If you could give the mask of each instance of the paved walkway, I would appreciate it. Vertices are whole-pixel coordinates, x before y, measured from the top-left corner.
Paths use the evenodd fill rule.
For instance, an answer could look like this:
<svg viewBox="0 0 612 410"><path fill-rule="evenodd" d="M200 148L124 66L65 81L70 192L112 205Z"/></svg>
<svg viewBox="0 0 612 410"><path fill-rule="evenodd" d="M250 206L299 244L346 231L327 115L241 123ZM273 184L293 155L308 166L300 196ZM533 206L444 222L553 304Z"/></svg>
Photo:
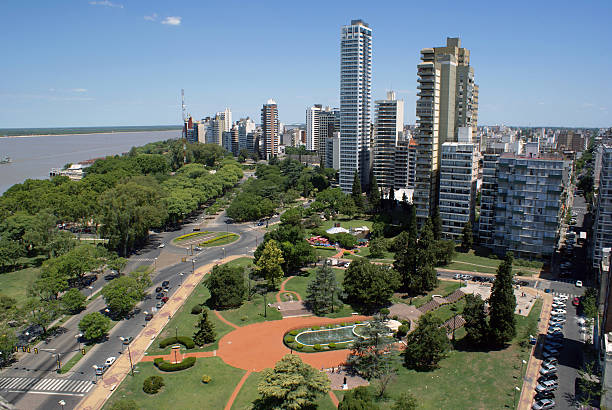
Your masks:
<svg viewBox="0 0 612 410"><path fill-rule="evenodd" d="M186 278L175 293L146 326L130 345L132 361L136 363L142 360L147 349L163 329L170 319L178 310L195 288L217 262L205 265ZM118 357L116 361L105 374L103 379L98 382L95 389L80 402L76 408L84 410L101 409L114 390L120 384L130 371L129 356L124 354ZM224 263L248 255L233 255L220 262Z"/></svg>
<svg viewBox="0 0 612 410"><path fill-rule="evenodd" d="M207 357L216 357L216 350L211 352L195 352L181 353L182 358L189 357L194 357L198 358ZM172 353L165 355L149 355L142 357L141 362L153 362L155 359L160 358L169 361L172 359Z"/></svg>
<svg viewBox="0 0 612 410"><path fill-rule="evenodd" d="M220 320L226 324L234 328L234 329L238 329L240 327L238 326L224 318L219 311L215 310L214 312L217 317Z"/></svg>
<svg viewBox="0 0 612 410"><path fill-rule="evenodd" d="M535 351L541 352L543 345L543 340L541 336L545 335L547 331L547 324L549 320L552 304L552 295L530 288L523 288L526 293L543 296L543 304L538 325L538 344L531 348L531 354L527 365L520 398L517 409L522 410L529 410L531 408L535 394L535 388L537 384L538 374L542 360L536 358Z"/></svg>
<svg viewBox="0 0 612 410"><path fill-rule="evenodd" d="M297 299L297 301L301 301L302 299L299 293L292 291L285 290L285 286L288 281L294 277L295 276L291 276L283 281L281 284L279 292L276 294L276 298L277 302L282 302L281 297L282 293L289 293L295 295Z"/></svg>
<svg viewBox="0 0 612 410"><path fill-rule="evenodd" d="M241 379L235 388L230 397L224 409L225 410L231 410L231 408L237 396L243 385L250 375L252 371L246 371L246 372Z"/></svg>

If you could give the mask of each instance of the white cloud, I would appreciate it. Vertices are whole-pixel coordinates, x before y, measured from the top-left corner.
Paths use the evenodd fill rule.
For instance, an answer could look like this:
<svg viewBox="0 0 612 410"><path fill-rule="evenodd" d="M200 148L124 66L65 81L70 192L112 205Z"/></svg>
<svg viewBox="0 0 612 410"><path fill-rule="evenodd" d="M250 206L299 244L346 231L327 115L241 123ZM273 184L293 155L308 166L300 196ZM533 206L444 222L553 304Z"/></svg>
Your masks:
<svg viewBox="0 0 612 410"><path fill-rule="evenodd" d="M87 89L83 88L75 88L70 91L74 92L79 93L84 93L88 91Z"/></svg>
<svg viewBox="0 0 612 410"><path fill-rule="evenodd" d="M144 16L144 20L151 21L156 21L158 16L156 13L154 13L151 15Z"/></svg>
<svg viewBox="0 0 612 410"><path fill-rule="evenodd" d="M122 4L114 3L108 0L96 0L88 2L91 5L95 5L107 7L116 8L122 8L124 7Z"/></svg>
<svg viewBox="0 0 612 410"><path fill-rule="evenodd" d="M182 17L178 16L168 16L170 17L166 17L162 22L162 24L168 25L177 26L181 24Z"/></svg>

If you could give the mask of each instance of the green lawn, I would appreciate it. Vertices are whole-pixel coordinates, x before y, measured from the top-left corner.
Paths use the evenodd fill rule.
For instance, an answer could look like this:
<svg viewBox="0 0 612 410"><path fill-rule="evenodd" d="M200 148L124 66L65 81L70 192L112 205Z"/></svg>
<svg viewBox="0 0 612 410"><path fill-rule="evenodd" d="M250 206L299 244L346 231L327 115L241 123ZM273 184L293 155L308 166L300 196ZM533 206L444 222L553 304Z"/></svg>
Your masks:
<svg viewBox="0 0 612 410"><path fill-rule="evenodd" d="M432 312L433 316L439 318L443 323L452 318L456 314L461 314L466 305L465 298L463 298L452 304L447 304L440 307ZM457 309L455 312L452 309L453 307Z"/></svg>
<svg viewBox="0 0 612 410"><path fill-rule="evenodd" d="M359 257L365 257L372 261L390 263L394 262L395 254L392 252L385 251L382 258L371 258L370 253L370 247L362 247L357 249L356 249L354 254L346 256L347 259L355 259Z"/></svg>
<svg viewBox="0 0 612 410"><path fill-rule="evenodd" d="M493 259L486 256L477 256L474 250L470 250L468 253L456 252L452 263L446 267L449 269L453 269L470 270L485 273L494 273L501 262L499 259ZM520 271L527 273L534 273L541 269L543 265L542 261L532 261L516 260L512 267L515 274ZM478 253L486 252L478 248ZM473 265L483 265L481 266L475 266ZM454 265L456 267L450 267Z"/></svg>
<svg viewBox="0 0 612 410"><path fill-rule="evenodd" d="M224 237L214 240L211 241L207 243L200 243L199 246L204 247L211 247L225 245L234 242L239 239L240 236L237 234L230 234L230 236ZM227 234L228 233L218 232L215 237L220 237Z"/></svg>
<svg viewBox="0 0 612 410"><path fill-rule="evenodd" d="M17 306L21 306L27 300L27 288L40 276L40 268L27 268L21 270L0 274L0 294L14 298L17 302Z"/></svg>
<svg viewBox="0 0 612 410"><path fill-rule="evenodd" d="M439 280L438 286L431 291L424 295L419 296L408 299L395 299L394 302L407 303L411 300L413 305L418 308L428 302L432 299L432 295L439 295L446 296L452 293L461 287L461 283L452 281Z"/></svg>
<svg viewBox="0 0 612 410"><path fill-rule="evenodd" d="M236 309L231 309L220 311L220 312L225 319L238 326L242 326L254 323L272 320L278 320L282 319L281 313L275 308L267 307L267 318L264 317L264 299L262 295L258 294L252 296L251 301L247 301L240 307ZM266 303L272 303L276 302L276 291L266 293Z"/></svg>
<svg viewBox="0 0 612 410"><path fill-rule="evenodd" d="M523 351L516 342L504 350L481 351L473 351L457 350L450 352L448 357L440 362L440 368L430 372L417 372L398 365L398 375L388 388L389 397L396 398L403 392L408 392L416 396L420 409L490 409L513 408L513 390L515 386L519 387L521 360L528 360L529 350ZM528 318L517 315L517 334L521 335L529 321L537 322L541 309L541 302L537 301ZM389 409L393 403L393 399L380 403L382 409ZM465 333L461 329L456 332L456 338L462 337Z"/></svg>
<svg viewBox="0 0 612 410"><path fill-rule="evenodd" d="M327 258L331 258L339 252L337 250L333 248L329 249L321 249L315 248L315 252L316 256L320 257L322 260Z"/></svg>
<svg viewBox="0 0 612 410"><path fill-rule="evenodd" d="M238 369L227 365L218 357L198 358L194 367L182 371L166 373L160 371L150 362L141 362L136 366L137 372L133 378L129 374L113 394L104 407L104 409L110 409L113 403L122 398L133 399L141 409L223 409L235 387L244 374L244 370ZM144 379L153 375L159 375L163 377L165 385L159 393L152 395L144 393L142 389ZM202 383L201 378L204 374L211 377L212 381L207 384Z"/></svg>
<svg viewBox="0 0 612 410"><path fill-rule="evenodd" d="M340 223L340 227L348 229L358 227L366 226L371 230L373 222L371 221L360 219L355 219L343 218L342 217L332 220L324 221L320 227L325 230L329 229L336 223Z"/></svg>
<svg viewBox="0 0 612 410"><path fill-rule="evenodd" d="M455 261L443 267L446 269L473 272L485 273L492 274L496 274L497 268L491 267L486 267L476 266L469 263ZM525 276L531 276L537 273L533 269L514 265L512 271L514 275Z"/></svg>

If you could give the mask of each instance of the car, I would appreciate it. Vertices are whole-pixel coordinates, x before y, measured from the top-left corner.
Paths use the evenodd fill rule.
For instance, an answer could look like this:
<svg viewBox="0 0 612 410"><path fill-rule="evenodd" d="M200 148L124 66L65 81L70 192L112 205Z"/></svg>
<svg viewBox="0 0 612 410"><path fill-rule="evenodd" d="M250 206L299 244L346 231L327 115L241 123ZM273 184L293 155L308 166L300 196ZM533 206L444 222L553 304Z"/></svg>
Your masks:
<svg viewBox="0 0 612 410"><path fill-rule="evenodd" d="M170 299L166 296L165 296L161 298L161 300L164 304L165 303Z"/></svg>
<svg viewBox="0 0 612 410"><path fill-rule="evenodd" d="M105 363L106 366L110 366L116 361L116 357L112 356L108 358L107 359Z"/></svg>
<svg viewBox="0 0 612 410"><path fill-rule="evenodd" d="M157 286L159 287L156 287L155 292L157 293L162 292L163 288L161 286Z"/></svg>
<svg viewBox="0 0 612 410"><path fill-rule="evenodd" d="M548 340L547 342L546 340L546 346L559 350L559 349L563 348L563 343L559 342L561 341Z"/></svg>
<svg viewBox="0 0 612 410"><path fill-rule="evenodd" d="M157 302L155 307L159 309L163 307L164 303L162 301L158 301L160 302Z"/></svg>
<svg viewBox="0 0 612 410"><path fill-rule="evenodd" d="M568 296L564 295L557 295L559 296L555 296L553 299L557 301L557 300L566 301L568 298Z"/></svg>
<svg viewBox="0 0 612 410"><path fill-rule="evenodd" d="M156 294L156 299L159 300L165 296L167 296L162 292L160 292Z"/></svg>
<svg viewBox="0 0 612 410"><path fill-rule="evenodd" d="M158 248L163 248L166 246L164 245L166 244L162 243L158 245Z"/></svg>
<svg viewBox="0 0 612 410"><path fill-rule="evenodd" d="M553 309L563 309L565 306L565 304L560 302L558 303L553 303L552 306Z"/></svg>
<svg viewBox="0 0 612 410"><path fill-rule="evenodd" d="M545 345L543 349L543 351L553 352L561 350L557 348L549 345Z"/></svg>
<svg viewBox="0 0 612 410"><path fill-rule="evenodd" d="M163 290L163 292L167 294L168 292L169 294L169 288L167 287L166 286Z"/></svg>
<svg viewBox="0 0 612 410"><path fill-rule="evenodd" d="M554 399L555 396L553 391L544 391L537 393L534 397L536 401L544 399Z"/></svg>
<svg viewBox="0 0 612 410"><path fill-rule="evenodd" d="M558 385L558 382L553 380L548 380L550 381L544 381L540 383L536 386L536 390L537 392L546 391L551 391L557 389Z"/></svg>
<svg viewBox="0 0 612 410"><path fill-rule="evenodd" d="M153 316L153 314L151 313L147 313L145 316L145 321L149 321L152 320Z"/></svg>
<svg viewBox="0 0 612 410"><path fill-rule="evenodd" d="M558 357L560 353L559 351L555 349L550 349L552 350L545 350L543 351L542 356L546 359L550 357Z"/></svg>
<svg viewBox="0 0 612 410"><path fill-rule="evenodd" d="M558 359L556 358L551 358L544 360L542 363L543 367L545 365L555 365L555 367L558 363Z"/></svg>
<svg viewBox="0 0 612 410"><path fill-rule="evenodd" d="M557 372L557 368L554 366L552 366L552 367L548 369L544 368L541 368L539 372L541 375L545 375L556 374Z"/></svg>
<svg viewBox="0 0 612 410"><path fill-rule="evenodd" d="M549 326L556 326L561 327L565 324L566 320L564 319L551 319L549 322Z"/></svg>
<svg viewBox="0 0 612 410"><path fill-rule="evenodd" d="M257 226L263 226L264 224L265 223L261 221L257 223Z"/></svg>
<svg viewBox="0 0 612 410"><path fill-rule="evenodd" d="M541 382L551 380L558 381L558 376L555 372L547 374L543 375L542 375L536 380L539 382Z"/></svg>
<svg viewBox="0 0 612 410"><path fill-rule="evenodd" d="M543 399L535 402L532 407L533 410L544 410L554 408L555 404L554 400L548 399Z"/></svg>
<svg viewBox="0 0 612 410"><path fill-rule="evenodd" d="M575 284L576 287L582 287L583 285L582 281L581 280L577 280Z"/></svg>
<svg viewBox="0 0 612 410"><path fill-rule="evenodd" d="M131 337L126 337L121 339L123 344L126 345L127 345L132 342L134 338L130 336Z"/></svg>
<svg viewBox="0 0 612 410"><path fill-rule="evenodd" d="M198 251L202 251L202 248L198 246L197 246L193 248L195 249L193 250Z"/></svg>
<svg viewBox="0 0 612 410"><path fill-rule="evenodd" d="M166 280L162 282L162 287L166 288L169 287L170 282L167 280Z"/></svg>
<svg viewBox="0 0 612 410"><path fill-rule="evenodd" d="M462 275L458 274L454 274L456 275L453 275L453 279L456 279L457 280L462 278Z"/></svg>
<svg viewBox="0 0 612 410"><path fill-rule="evenodd" d="M102 376L107 369L108 367L104 365L94 365L95 371L96 376Z"/></svg>
<svg viewBox="0 0 612 410"><path fill-rule="evenodd" d="M548 329L547 334L561 334L562 332L562 328L558 327L553 327Z"/></svg>
<svg viewBox="0 0 612 410"><path fill-rule="evenodd" d="M580 298L578 297L574 297L572 301L572 305L576 307L578 307L580 304Z"/></svg>
<svg viewBox="0 0 612 410"><path fill-rule="evenodd" d="M551 312L554 315L563 314L563 315L567 314L567 311L564 309L556 309Z"/></svg>

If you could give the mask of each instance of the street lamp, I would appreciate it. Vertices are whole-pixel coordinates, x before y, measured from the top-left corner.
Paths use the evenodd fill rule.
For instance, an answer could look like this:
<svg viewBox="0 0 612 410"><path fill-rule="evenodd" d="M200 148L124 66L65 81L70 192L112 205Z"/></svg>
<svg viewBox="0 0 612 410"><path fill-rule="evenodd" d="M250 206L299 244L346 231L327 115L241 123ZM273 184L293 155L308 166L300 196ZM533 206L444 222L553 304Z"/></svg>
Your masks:
<svg viewBox="0 0 612 410"><path fill-rule="evenodd" d="M127 345L128 350L128 354L130 365L130 371L132 376L134 376L134 372L133 365L131 357L130 344L130 340L129 338L119 337L122 341L123 346L124 345ZM129 343L124 343L127 341Z"/></svg>
<svg viewBox="0 0 612 410"><path fill-rule="evenodd" d="M226 258L226 251L224 247L221 249L223 249L224 259Z"/></svg>
<svg viewBox="0 0 612 410"><path fill-rule="evenodd" d="M514 393L513 404L514 404L513 408L516 408L516 392L519 391L520 393L520 388L515 386L514 389Z"/></svg>
<svg viewBox="0 0 612 410"><path fill-rule="evenodd" d="M192 259L192 274L195 273L195 262L197 261L196 259Z"/></svg>
<svg viewBox="0 0 612 410"><path fill-rule="evenodd" d="M149 313L146 311L143 312L145 317L145 321L144 325L146 326L146 318Z"/></svg>
<svg viewBox="0 0 612 410"><path fill-rule="evenodd" d="M183 279L184 273L182 272L181 271L178 275L180 276L181 284L183 283Z"/></svg>
<svg viewBox="0 0 612 410"><path fill-rule="evenodd" d="M154 270L156 270L156 263L158 258L156 256L154 259Z"/></svg>

